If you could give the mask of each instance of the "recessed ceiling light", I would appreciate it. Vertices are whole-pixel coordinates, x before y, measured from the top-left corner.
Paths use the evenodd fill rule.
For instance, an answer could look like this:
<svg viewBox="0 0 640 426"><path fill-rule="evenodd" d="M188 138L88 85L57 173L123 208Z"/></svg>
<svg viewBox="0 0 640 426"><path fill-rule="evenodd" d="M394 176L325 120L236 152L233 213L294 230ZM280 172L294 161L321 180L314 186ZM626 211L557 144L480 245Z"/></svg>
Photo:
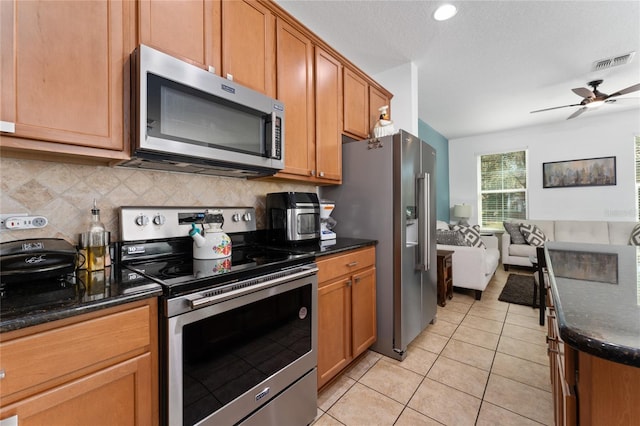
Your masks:
<svg viewBox="0 0 640 426"><path fill-rule="evenodd" d="M451 18L456 15L457 9L454 5L448 4L443 4L437 8L433 15L433 18L438 21L442 21L447 20Z"/></svg>

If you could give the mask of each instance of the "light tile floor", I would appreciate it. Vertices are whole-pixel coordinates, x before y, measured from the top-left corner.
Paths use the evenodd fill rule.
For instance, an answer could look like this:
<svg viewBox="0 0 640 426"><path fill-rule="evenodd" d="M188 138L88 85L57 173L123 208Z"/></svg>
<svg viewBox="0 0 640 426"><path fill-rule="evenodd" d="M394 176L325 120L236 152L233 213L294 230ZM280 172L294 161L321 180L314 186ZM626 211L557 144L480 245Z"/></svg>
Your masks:
<svg viewBox="0 0 640 426"><path fill-rule="evenodd" d="M508 275L500 265L480 301L475 300L471 291L456 291L445 307L438 307L436 323L427 327L410 345L406 359L400 362L371 351L367 352L318 395L318 417L313 426L340 425L353 426L376 425L384 426L449 425L553 425L553 406L549 377L549 366L545 344L546 328L538 324L538 309L498 301L498 297L506 281ZM509 272L532 274L524 269Z"/></svg>

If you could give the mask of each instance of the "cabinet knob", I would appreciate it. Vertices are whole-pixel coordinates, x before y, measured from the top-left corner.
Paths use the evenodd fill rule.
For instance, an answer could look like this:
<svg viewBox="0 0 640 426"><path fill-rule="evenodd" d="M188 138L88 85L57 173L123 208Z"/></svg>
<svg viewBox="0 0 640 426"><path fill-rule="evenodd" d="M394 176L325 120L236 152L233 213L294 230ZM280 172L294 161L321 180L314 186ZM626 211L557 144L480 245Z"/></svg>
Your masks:
<svg viewBox="0 0 640 426"><path fill-rule="evenodd" d="M351 287L352 283L351 279L350 281L349 279L346 284L348 286L346 287Z"/></svg>
<svg viewBox="0 0 640 426"><path fill-rule="evenodd" d="M0 121L0 132L13 133L15 133L15 123L11 122L4 121Z"/></svg>
<svg viewBox="0 0 640 426"><path fill-rule="evenodd" d="M346 265L346 266L350 267L354 267L357 266L358 262L356 261L352 262L351 262Z"/></svg>
<svg viewBox="0 0 640 426"><path fill-rule="evenodd" d="M322 172L319 172L319 176L322 177L324 177L324 172L320 171Z"/></svg>
<svg viewBox="0 0 640 426"><path fill-rule="evenodd" d="M0 426L18 426L18 415L16 415L0 420Z"/></svg>
<svg viewBox="0 0 640 426"><path fill-rule="evenodd" d="M1 379L5 378L6 374L4 369L0 369L0 379Z"/></svg>
<svg viewBox="0 0 640 426"><path fill-rule="evenodd" d="M356 277L355 280L356 285L358 283L361 281L361 277Z"/></svg>
<svg viewBox="0 0 640 426"><path fill-rule="evenodd" d="M316 175L316 171L315 170L311 170L310 173L311 176L315 176Z"/></svg>

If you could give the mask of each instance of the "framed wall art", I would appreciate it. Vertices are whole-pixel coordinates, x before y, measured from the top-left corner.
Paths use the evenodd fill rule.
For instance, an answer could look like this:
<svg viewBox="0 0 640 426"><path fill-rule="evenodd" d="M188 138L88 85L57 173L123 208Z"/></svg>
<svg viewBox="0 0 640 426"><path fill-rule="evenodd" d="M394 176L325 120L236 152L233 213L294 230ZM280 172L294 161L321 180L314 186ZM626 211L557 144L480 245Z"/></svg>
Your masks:
<svg viewBox="0 0 640 426"><path fill-rule="evenodd" d="M543 188L573 187L588 186L597 186L616 185L616 156L596 158L543 163Z"/></svg>

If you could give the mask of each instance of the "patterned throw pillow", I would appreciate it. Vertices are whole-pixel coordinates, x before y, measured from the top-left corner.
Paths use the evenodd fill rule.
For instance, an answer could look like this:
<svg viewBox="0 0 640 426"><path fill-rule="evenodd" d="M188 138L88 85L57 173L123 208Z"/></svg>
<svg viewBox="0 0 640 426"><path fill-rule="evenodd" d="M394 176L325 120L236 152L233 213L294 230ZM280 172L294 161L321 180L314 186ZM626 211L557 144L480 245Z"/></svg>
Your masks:
<svg viewBox="0 0 640 426"><path fill-rule="evenodd" d="M446 230L436 229L436 236L437 244L449 245L462 246L466 246L467 244L464 238L460 232L452 230Z"/></svg>
<svg viewBox="0 0 640 426"><path fill-rule="evenodd" d="M511 238L511 244L527 244L525 238L520 230L521 223L511 222L502 222L505 229L509 234Z"/></svg>
<svg viewBox="0 0 640 426"><path fill-rule="evenodd" d="M436 223L436 230L450 230L449 224L443 221L437 220Z"/></svg>
<svg viewBox="0 0 640 426"><path fill-rule="evenodd" d="M541 229L537 226L533 224L521 224L520 229L524 237L528 244L535 246L544 246L545 242L547 239L545 235Z"/></svg>
<svg viewBox="0 0 640 426"><path fill-rule="evenodd" d="M630 236L629 243L630 245L639 246L640 246L640 223L639 223L634 226Z"/></svg>
<svg viewBox="0 0 640 426"><path fill-rule="evenodd" d="M453 230L458 232L462 235L469 246L474 247L481 247L486 249L486 247L480 236L480 230L479 225L468 226L462 225L454 225L452 228Z"/></svg>

